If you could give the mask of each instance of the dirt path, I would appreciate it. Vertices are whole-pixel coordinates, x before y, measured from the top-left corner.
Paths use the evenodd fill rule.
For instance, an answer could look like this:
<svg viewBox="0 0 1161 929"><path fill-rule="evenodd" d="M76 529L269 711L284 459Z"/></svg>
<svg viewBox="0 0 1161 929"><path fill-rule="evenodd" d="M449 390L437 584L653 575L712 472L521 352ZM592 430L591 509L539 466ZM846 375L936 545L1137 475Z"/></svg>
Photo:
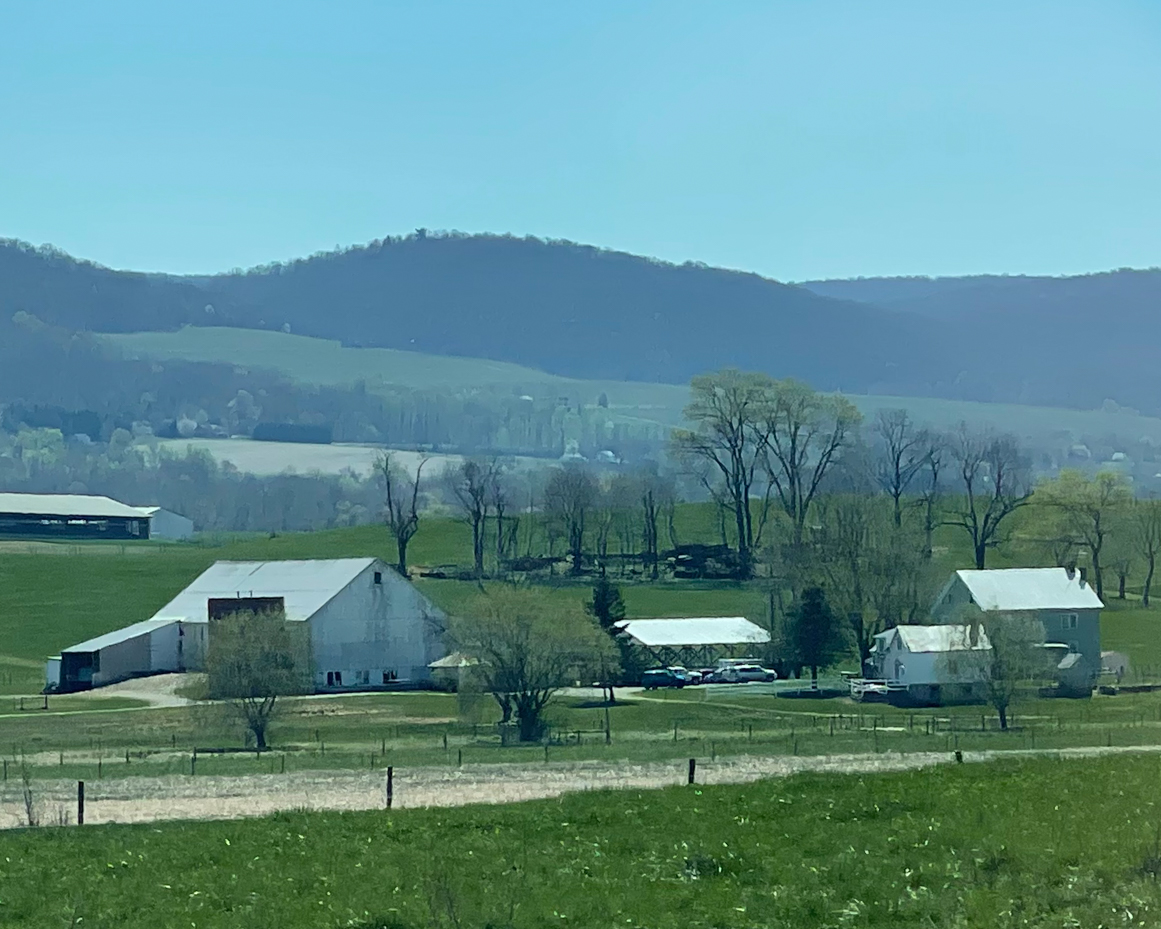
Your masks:
<svg viewBox="0 0 1161 929"><path fill-rule="evenodd" d="M385 780L383 772L300 772L281 775L139 777L86 783L86 824L189 819L230 819L268 814L283 810L362 810L383 808ZM394 803L396 808L461 806L466 804L515 802L592 789L653 789L687 782L685 762L660 762L645 764L587 762L538 765L473 765L462 768L416 768L395 772ZM919 752L820 756L742 757L697 764L698 784L744 783L808 771L852 774L909 770L953 761L954 756L945 752ZM46 780L33 782L34 801L42 825L52 825L75 821L76 781ZM1012 756L1080 758L1122 753L1161 752L1161 745L1151 746L963 753L965 761L979 763ZM0 828L14 828L27 824L20 781L13 779L0 785Z"/></svg>

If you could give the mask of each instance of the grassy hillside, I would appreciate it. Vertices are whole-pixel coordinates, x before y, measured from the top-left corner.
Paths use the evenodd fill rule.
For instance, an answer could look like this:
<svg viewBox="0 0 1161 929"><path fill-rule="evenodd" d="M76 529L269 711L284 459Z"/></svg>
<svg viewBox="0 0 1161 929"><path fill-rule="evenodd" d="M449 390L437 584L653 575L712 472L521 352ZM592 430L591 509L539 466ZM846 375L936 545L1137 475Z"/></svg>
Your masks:
<svg viewBox="0 0 1161 929"><path fill-rule="evenodd" d="M448 926L709 927L805 926L912 927L1027 927L1156 925L1161 913L1156 836L1156 757L1126 757L1085 761L1031 760L949 766L904 773L853 775L804 775L740 786L681 787L657 791L589 792L516 805L356 813L286 813L259 820L33 830L0 835L0 922L13 929L66 925L121 927L195 925L202 928L401 929Z"/></svg>
<svg viewBox="0 0 1161 929"><path fill-rule="evenodd" d="M461 389L497 385L523 390L545 385L576 402L591 404L604 392L614 413L668 426L679 425L688 392L684 386L631 381L579 380L553 376L533 369L476 358L453 357L385 349L344 347L337 342L276 332L229 328L185 328L175 332L142 332L101 336L133 357L206 362L223 362L238 366L273 369L304 384L345 385L363 379L371 390L398 383L417 388ZM854 394L850 397L869 419L880 409L907 408L918 422L940 428L951 428L962 422L990 426L1028 438L1042 438L1065 430L1075 437L1117 435L1136 441L1144 437L1161 443L1161 419L1120 411L1082 410L924 398Z"/></svg>

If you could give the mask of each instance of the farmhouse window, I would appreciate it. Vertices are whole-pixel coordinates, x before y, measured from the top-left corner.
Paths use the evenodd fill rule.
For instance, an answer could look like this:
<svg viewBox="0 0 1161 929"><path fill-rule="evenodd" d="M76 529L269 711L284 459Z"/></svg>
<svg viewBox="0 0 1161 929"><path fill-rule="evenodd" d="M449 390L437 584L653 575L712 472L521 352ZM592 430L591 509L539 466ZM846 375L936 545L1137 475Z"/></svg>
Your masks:
<svg viewBox="0 0 1161 929"><path fill-rule="evenodd" d="M376 585L382 585L382 571L375 571L373 577L373 583Z"/></svg>
<svg viewBox="0 0 1161 929"><path fill-rule="evenodd" d="M1078 624L1078 615L1075 613L1068 613L1062 619L1062 628L1073 630L1077 628Z"/></svg>

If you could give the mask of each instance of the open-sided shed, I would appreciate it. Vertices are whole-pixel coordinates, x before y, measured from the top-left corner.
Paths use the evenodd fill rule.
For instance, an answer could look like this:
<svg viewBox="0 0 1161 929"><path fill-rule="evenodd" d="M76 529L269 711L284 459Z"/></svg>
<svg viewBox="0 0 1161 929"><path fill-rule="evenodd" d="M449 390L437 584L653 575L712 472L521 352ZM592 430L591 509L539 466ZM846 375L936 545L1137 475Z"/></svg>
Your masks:
<svg viewBox="0 0 1161 929"><path fill-rule="evenodd" d="M664 666L681 665L694 668L711 666L718 658L749 656L756 648L770 644L770 635L768 631L743 617L706 617L702 618L669 618L624 620L616 623L620 636Z"/></svg>

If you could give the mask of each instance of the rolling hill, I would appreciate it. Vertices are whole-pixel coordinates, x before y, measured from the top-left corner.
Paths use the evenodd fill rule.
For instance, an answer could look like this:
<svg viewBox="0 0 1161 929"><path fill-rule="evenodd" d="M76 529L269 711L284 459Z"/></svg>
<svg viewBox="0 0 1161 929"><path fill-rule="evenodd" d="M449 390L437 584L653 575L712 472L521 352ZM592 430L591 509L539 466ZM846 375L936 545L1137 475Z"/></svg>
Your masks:
<svg viewBox="0 0 1161 929"><path fill-rule="evenodd" d="M1150 334L1161 305L1161 271L1120 271L1074 278L986 277L936 279L914 278L811 282L795 287L750 274L689 263L678 265L567 242L487 235L420 233L225 275L184 277L116 271L11 240L0 242L0 323L22 312L57 330L105 333L166 332L189 326L282 330L353 346L495 361L572 379L681 384L694 374L728 365L802 379L822 390L1095 409L1108 400L1152 414L1161 413L1161 370Z"/></svg>

